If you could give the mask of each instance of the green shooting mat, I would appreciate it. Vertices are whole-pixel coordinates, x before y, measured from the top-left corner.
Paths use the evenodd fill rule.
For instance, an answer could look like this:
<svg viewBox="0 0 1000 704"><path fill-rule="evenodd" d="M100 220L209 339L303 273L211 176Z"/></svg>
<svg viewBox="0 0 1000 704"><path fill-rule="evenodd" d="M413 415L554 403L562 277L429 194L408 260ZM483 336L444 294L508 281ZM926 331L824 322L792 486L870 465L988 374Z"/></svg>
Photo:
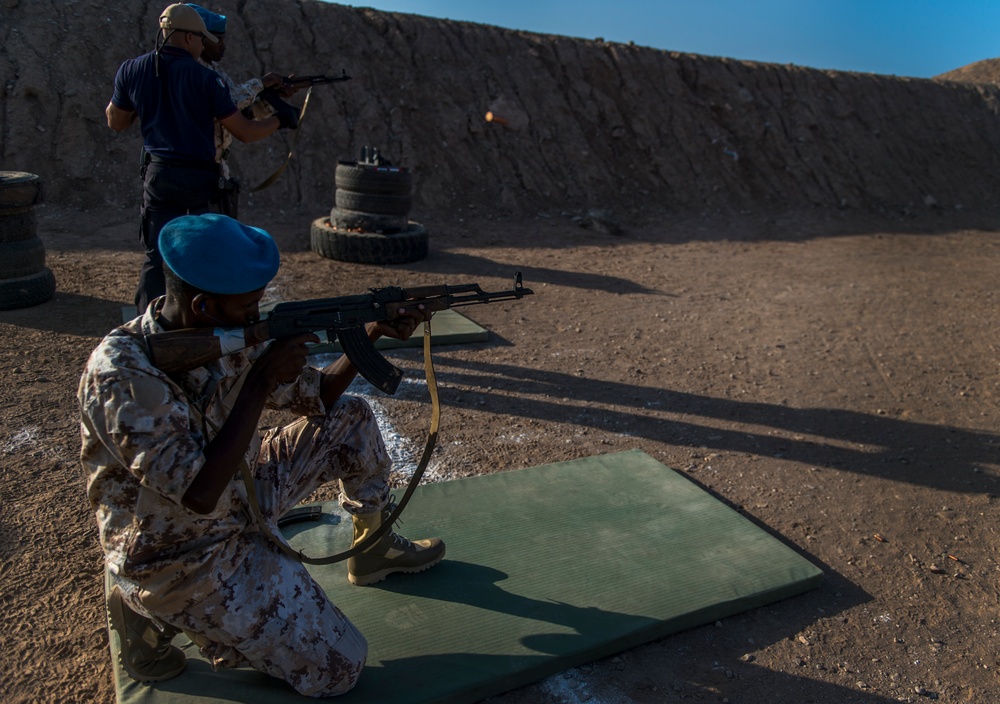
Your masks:
<svg viewBox="0 0 1000 704"><path fill-rule="evenodd" d="M368 588L348 584L345 563L310 568L329 596L359 627L370 643L369 660L356 688L337 702L415 704L475 702L617 652L810 590L820 583L823 572L779 540L680 475L638 450L420 486L403 514L400 532L410 538L438 535L448 544L444 561L424 574L392 576ZM279 681L249 670L212 671L183 636L176 638L190 657L186 671L175 679L150 686L135 684L114 661L117 696L120 704L220 704L232 702L290 703L310 701ZM334 504L325 504L322 520L286 526L290 542L310 555L327 554L349 546L350 522ZM112 653L117 653L117 635L111 632Z"/></svg>
<svg viewBox="0 0 1000 704"><path fill-rule="evenodd" d="M463 344L485 341L490 337L488 331L473 321L452 309L447 309L433 313L431 341L432 345ZM375 345L376 349L390 349L404 347L421 347L423 343L422 329L418 328L415 334L407 342L385 337L376 341ZM321 339L320 343L310 348L310 353L315 354L343 352L338 340L330 344L324 331L319 331L318 335ZM135 318L135 306L121 306L122 323L127 322ZM264 316L274 304L261 306L261 312Z"/></svg>

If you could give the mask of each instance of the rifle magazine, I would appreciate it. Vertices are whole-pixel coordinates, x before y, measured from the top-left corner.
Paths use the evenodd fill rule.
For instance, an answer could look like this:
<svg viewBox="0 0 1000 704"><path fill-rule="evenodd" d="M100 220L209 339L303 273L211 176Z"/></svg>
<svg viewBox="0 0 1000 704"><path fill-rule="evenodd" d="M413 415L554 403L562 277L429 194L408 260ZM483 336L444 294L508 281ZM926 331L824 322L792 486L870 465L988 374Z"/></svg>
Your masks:
<svg viewBox="0 0 1000 704"><path fill-rule="evenodd" d="M403 371L390 363L378 352L362 327L354 327L341 330L327 330L328 339L333 340L334 336L338 337L345 354L358 370L360 374L374 386L384 392L391 395L395 393L403 376Z"/></svg>

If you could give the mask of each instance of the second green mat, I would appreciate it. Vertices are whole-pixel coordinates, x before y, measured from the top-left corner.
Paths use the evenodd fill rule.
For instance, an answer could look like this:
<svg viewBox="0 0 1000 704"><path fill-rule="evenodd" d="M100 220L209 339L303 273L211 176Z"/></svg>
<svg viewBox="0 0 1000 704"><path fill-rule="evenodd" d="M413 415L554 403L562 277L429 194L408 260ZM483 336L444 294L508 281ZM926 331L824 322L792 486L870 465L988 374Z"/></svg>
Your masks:
<svg viewBox="0 0 1000 704"><path fill-rule="evenodd" d="M369 663L356 688L337 702L412 704L470 703L650 641L807 591L819 585L823 573L806 559L686 479L638 450L419 487L405 512L399 532L410 538L438 535L447 543L447 556L439 566L419 575L394 575L374 587L360 588L347 583L345 564L310 569L332 599L361 629L370 642ZM246 702L277 704L308 701L280 682L248 670L213 672L188 644L189 668L178 678L149 688L135 684L115 665L119 702L160 704ZM342 550L350 543L350 522L329 503L322 523L291 525L292 543L312 556Z"/></svg>

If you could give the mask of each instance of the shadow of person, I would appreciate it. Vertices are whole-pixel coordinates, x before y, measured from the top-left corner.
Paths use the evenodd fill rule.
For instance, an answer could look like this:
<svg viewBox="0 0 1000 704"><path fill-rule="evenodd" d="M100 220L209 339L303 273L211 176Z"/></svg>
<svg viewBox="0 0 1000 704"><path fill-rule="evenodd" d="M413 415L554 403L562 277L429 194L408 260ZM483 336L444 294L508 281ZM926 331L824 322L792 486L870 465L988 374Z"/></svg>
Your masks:
<svg viewBox="0 0 1000 704"><path fill-rule="evenodd" d="M546 599L538 599L506 590L499 584L509 577L505 572L486 565L446 559L435 568L432 579L428 578L387 580L376 587L385 591L426 599L449 602L514 616L529 621L569 628L579 636L597 635L601 637L609 637L619 634L625 635L661 621L648 617L610 611L594 606L578 605ZM559 638L551 639L551 647L540 647L547 642L545 635L536 633L520 639L527 649L550 654L565 652L564 647L559 645L566 633L558 633Z"/></svg>
<svg viewBox="0 0 1000 704"><path fill-rule="evenodd" d="M778 458L859 474L882 476L898 481L961 493L996 493L997 481L991 470L1000 444L1000 433L837 408L793 407L781 404L718 397L589 377L587 385L579 385L581 377L565 373L439 355L435 361L443 406L463 406L472 398L484 405L522 418L559 419L572 425L600 430L626 430L629 436L684 446Z"/></svg>
<svg viewBox="0 0 1000 704"><path fill-rule="evenodd" d="M414 601L429 600L452 603L504 616L500 618L475 619L482 630L439 641L435 635L427 636L428 648L417 648L418 656L371 658L356 690L350 693L360 701L401 701L400 681L413 681L414 673L420 673L420 696L412 701L438 701L437 696L449 700L473 701L536 681L581 663L618 652L661 635L671 623L645 616L613 611L590 605L535 598L503 588L509 574L489 566L447 559L418 579L390 579L373 587Z"/></svg>
<svg viewBox="0 0 1000 704"><path fill-rule="evenodd" d="M396 703L438 701L477 701L532 684L544 688L540 681L563 672L581 692L607 686L601 678L594 682L571 668L616 654L713 620L704 613L687 614L667 621L590 606L547 599L535 599L504 588L507 573L485 565L446 560L436 567L433 580L426 574L417 579L390 579L376 587L383 591L415 598L445 601L518 617L530 622L531 632L520 632L512 646L502 650L490 648L493 633L479 632L461 640L461 646L448 651L448 646L460 645L452 640L433 653L420 649L418 655L369 661L356 689L344 701L390 701ZM791 684L818 697L815 701L845 701L844 694L851 694L853 701L881 704L892 700L873 694L859 693L836 685L767 672L748 663L739 663L742 672L760 682ZM685 682L685 690L712 692L736 683L687 681L685 674L677 672L677 682ZM791 621L785 623L785 636L799 627ZM413 683L411 687L400 687L401 682Z"/></svg>

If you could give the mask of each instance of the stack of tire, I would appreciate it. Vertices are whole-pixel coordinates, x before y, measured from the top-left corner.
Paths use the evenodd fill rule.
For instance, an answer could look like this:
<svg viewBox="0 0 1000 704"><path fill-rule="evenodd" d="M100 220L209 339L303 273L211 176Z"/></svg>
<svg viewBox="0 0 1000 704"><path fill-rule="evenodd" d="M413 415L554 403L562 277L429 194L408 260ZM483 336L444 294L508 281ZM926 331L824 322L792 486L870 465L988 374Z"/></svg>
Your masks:
<svg viewBox="0 0 1000 704"><path fill-rule="evenodd" d="M338 161L335 177L335 206L328 217L316 219L311 226L311 249L324 257L340 261L369 264L402 264L426 258L428 251L428 233L424 226L408 219L412 203L412 173L405 168L393 166L379 156L377 150L362 149L362 161Z"/></svg>
<svg viewBox="0 0 1000 704"><path fill-rule="evenodd" d="M34 207L41 199L41 182L37 175L25 172L11 171L0 171L0 311L30 307L51 300L57 288L54 275L45 265L45 247L36 234L37 221Z"/></svg>

